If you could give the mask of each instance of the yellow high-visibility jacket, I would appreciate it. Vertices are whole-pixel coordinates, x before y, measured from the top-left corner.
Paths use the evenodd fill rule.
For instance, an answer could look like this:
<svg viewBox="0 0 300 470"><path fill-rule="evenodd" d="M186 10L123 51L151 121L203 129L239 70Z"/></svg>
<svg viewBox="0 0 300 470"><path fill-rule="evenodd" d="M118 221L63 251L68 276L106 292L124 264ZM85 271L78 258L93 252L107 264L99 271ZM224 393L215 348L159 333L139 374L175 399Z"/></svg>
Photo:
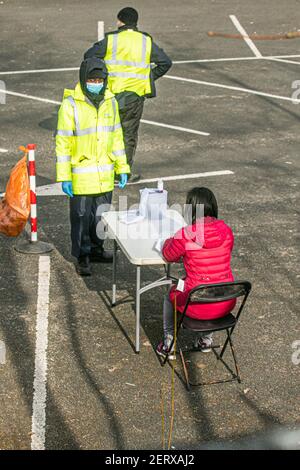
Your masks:
<svg viewBox="0 0 300 470"><path fill-rule="evenodd" d="M151 37L141 32L130 29L107 34L107 48L104 60L108 70L108 84L111 91L115 94L125 91L132 91L136 93L140 96L151 94L151 83L150 79L151 63L151 55L152 41Z"/></svg>
<svg viewBox="0 0 300 470"><path fill-rule="evenodd" d="M73 90L65 89L64 96L58 115L58 123L56 135L56 153L57 159L56 164L57 182L72 181L74 195L98 194L114 190L114 174L130 173L130 168L127 163L117 101L112 93L106 88L104 99L97 110L96 108L83 93L79 82Z"/></svg>

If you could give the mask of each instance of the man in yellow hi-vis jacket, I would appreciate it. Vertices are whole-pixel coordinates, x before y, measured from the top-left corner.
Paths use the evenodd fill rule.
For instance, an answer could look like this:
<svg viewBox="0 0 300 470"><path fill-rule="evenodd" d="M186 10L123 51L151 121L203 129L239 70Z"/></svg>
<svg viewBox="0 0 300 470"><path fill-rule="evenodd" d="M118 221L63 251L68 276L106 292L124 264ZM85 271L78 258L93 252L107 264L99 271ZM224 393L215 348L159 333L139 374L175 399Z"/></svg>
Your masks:
<svg viewBox="0 0 300 470"><path fill-rule="evenodd" d="M84 54L84 58L96 57L105 61L109 73L108 82L110 90L114 93L119 104L121 122L123 130L127 159L131 169L130 181L138 181L140 177L139 173L133 174L134 158L138 140L138 130L143 111L144 99L156 96L155 81L161 77L170 69L172 62L165 52L154 42L148 33L139 31L137 26L138 18L138 13L133 7L124 7L117 15L118 20L117 25L119 30L106 33L105 38L95 44Z"/></svg>
<svg viewBox="0 0 300 470"><path fill-rule="evenodd" d="M103 212L108 210L111 203L114 184L114 174L120 175L119 187L124 188L127 182L127 176L130 172L125 153L122 129L120 121L118 104L113 94L107 87L107 70L104 62L94 58L90 58L83 61L80 68L80 81L73 90L65 89L64 98L58 114L58 124L56 133L57 181L62 183L62 189L70 198L70 208L72 255L77 258L76 269L79 275L91 275L90 261L105 262L112 262L112 254L103 250L103 237L97 237L97 226Z"/></svg>

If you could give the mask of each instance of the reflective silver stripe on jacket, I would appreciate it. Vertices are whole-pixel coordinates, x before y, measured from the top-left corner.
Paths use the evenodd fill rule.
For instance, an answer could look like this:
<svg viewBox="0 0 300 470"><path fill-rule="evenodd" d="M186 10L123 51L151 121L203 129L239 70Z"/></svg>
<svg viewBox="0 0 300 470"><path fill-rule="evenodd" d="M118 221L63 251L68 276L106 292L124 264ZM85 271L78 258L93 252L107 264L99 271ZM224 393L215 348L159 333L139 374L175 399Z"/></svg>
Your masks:
<svg viewBox="0 0 300 470"><path fill-rule="evenodd" d="M71 161L71 157L70 155L67 155L63 156L57 156L56 159L57 163L63 163Z"/></svg>
<svg viewBox="0 0 300 470"><path fill-rule="evenodd" d="M90 167L76 168L72 168L72 173L77 174L96 173L108 171L112 171L114 168L114 164L110 164L112 165L91 166Z"/></svg>
<svg viewBox="0 0 300 470"><path fill-rule="evenodd" d="M74 131L70 130L57 130L56 133L56 135L63 136L72 136L74 135Z"/></svg>
<svg viewBox="0 0 300 470"><path fill-rule="evenodd" d="M112 100L112 104L114 115L114 124L116 120L116 100L114 97Z"/></svg>
<svg viewBox="0 0 300 470"><path fill-rule="evenodd" d="M70 102L73 108L74 112L74 118L76 131L78 131L80 129L78 113L77 107L74 98L72 96L68 96L66 99Z"/></svg>
<svg viewBox="0 0 300 470"><path fill-rule="evenodd" d="M97 132L97 128L96 127L93 127L84 129L76 131L75 130L75 135L77 136L81 136L90 134L95 133Z"/></svg>
<svg viewBox="0 0 300 470"><path fill-rule="evenodd" d="M119 77L124 78L135 78L144 80L148 80L149 79L149 75L147 75L137 74L129 72L109 72L109 76Z"/></svg>
<svg viewBox="0 0 300 470"><path fill-rule="evenodd" d="M126 155L126 153L124 149L122 150L117 150L112 152L114 156L121 156Z"/></svg>
<svg viewBox="0 0 300 470"><path fill-rule="evenodd" d="M127 66L131 66L139 68L145 68L150 69L151 65L144 62L137 62L118 60L105 60L105 63L109 65L116 65Z"/></svg>
<svg viewBox="0 0 300 470"><path fill-rule="evenodd" d="M147 37L145 35L141 35L143 36L142 39L142 62L145 62L146 56L146 51L147 41ZM150 68L150 63L149 66Z"/></svg>
<svg viewBox="0 0 300 470"><path fill-rule="evenodd" d="M121 123L118 124L110 126L100 126L83 129L81 130L75 131L75 135L78 136L82 136L99 132L113 132L118 129L121 128Z"/></svg>
<svg viewBox="0 0 300 470"><path fill-rule="evenodd" d="M85 96L85 102L94 107L93 103L89 100L89 98Z"/></svg>
<svg viewBox="0 0 300 470"><path fill-rule="evenodd" d="M118 39L118 34L114 34L113 39L112 55L112 59L115 60L116 60L117 49Z"/></svg>

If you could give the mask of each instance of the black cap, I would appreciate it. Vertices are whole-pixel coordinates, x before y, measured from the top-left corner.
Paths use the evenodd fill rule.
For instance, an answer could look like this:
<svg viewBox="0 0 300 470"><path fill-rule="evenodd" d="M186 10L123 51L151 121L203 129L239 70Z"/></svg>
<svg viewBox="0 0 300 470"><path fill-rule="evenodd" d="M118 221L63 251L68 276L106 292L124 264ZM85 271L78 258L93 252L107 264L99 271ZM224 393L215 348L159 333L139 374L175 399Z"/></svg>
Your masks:
<svg viewBox="0 0 300 470"><path fill-rule="evenodd" d="M134 8L130 7L126 7L119 11L117 17L120 21L126 25L136 25L138 21L138 13Z"/></svg>
<svg viewBox="0 0 300 470"><path fill-rule="evenodd" d="M100 78L105 79L107 76L107 71L103 68L95 68L88 72L87 78Z"/></svg>

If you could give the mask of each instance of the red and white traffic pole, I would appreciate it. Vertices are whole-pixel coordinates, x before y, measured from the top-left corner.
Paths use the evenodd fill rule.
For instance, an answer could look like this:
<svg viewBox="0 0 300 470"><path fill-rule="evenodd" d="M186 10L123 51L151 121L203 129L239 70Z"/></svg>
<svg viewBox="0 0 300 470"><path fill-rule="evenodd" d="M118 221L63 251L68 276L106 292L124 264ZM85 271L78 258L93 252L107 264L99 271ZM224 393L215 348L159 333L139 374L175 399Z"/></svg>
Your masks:
<svg viewBox="0 0 300 470"><path fill-rule="evenodd" d="M19 149L25 150L28 155L28 171L29 175L30 195L30 221L31 229L30 240L21 240L15 247L16 251L21 253L32 254L43 254L52 251L54 247L50 244L42 241L38 241L37 232L37 205L36 182L36 175L35 154L36 144L28 144L26 148L22 147Z"/></svg>
<svg viewBox="0 0 300 470"><path fill-rule="evenodd" d="M30 215L31 233L31 237L30 242L37 242L37 208L36 185L36 171L35 158L35 154L36 144L28 144L27 146L29 163L28 164L29 175L30 189Z"/></svg>

